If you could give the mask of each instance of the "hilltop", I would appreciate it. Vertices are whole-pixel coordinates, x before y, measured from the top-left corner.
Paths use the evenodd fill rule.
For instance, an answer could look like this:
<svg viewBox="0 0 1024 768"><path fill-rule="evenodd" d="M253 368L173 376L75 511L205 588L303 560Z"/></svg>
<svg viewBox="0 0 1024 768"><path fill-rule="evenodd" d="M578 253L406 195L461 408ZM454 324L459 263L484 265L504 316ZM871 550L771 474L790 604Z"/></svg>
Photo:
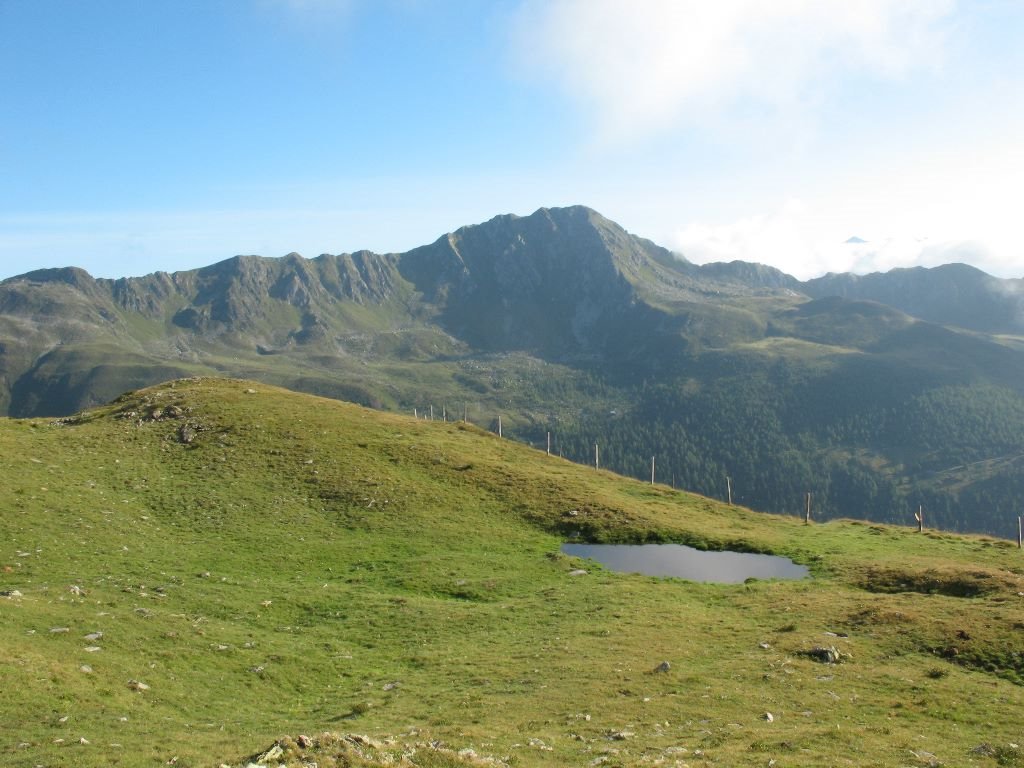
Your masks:
<svg viewBox="0 0 1024 768"><path fill-rule="evenodd" d="M804 283L767 266L739 262L696 265L583 206L540 209L527 217L504 215L442 235L434 242L404 253L266 257L238 256L199 270L116 280L96 279L76 267L32 272L0 282L0 412L17 417L62 416L105 403L121 392L177 377L231 375L391 411L468 413L487 425L502 419L505 435L537 446L551 434L555 453L586 463L599 443L609 468L634 477L647 477L652 455L669 484L724 499L728 481L740 502L765 511L793 513L811 492L820 518L852 517L905 524L922 505L931 523L944 529L1014 536L1024 480L1024 301L1021 281L999 280L961 264L864 276L835 275Z"/></svg>
<svg viewBox="0 0 1024 768"><path fill-rule="evenodd" d="M570 463L465 423L415 419L245 381L198 378L131 392L106 405L62 419L0 420L0 542L0 716L5 724L0 759L5 765L239 765L281 740L286 755L314 754L299 735L362 733L366 740L343 742L378 762L403 749L416 766L474 761L464 750L515 765L766 765L1021 764L1019 712L1024 704L1024 562L1016 546L1000 540L845 521L809 525ZM573 536L596 541L668 541L785 555L811 567L811 579L712 585L613 573L559 553L559 544ZM817 647L836 648L835 664L807 654ZM439 740L454 752L438 752L425 746Z"/></svg>

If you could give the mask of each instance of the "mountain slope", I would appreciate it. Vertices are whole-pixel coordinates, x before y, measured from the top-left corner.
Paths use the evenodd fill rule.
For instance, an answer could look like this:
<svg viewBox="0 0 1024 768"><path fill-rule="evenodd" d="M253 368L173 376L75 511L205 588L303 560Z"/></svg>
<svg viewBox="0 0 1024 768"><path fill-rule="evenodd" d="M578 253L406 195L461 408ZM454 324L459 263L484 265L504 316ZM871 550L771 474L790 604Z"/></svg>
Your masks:
<svg viewBox="0 0 1024 768"><path fill-rule="evenodd" d="M581 467L459 423L429 422L240 381L195 379L128 394L110 405L63 420L0 420L0 488L8 502L0 511L0 717L4 723L0 762L9 766L242 765L282 736L337 731L369 735L360 748L375 765L404 752L415 766L451 765L459 759L428 750L430 741L522 766L703 761L742 766L839 764L855 754L858 764L900 765L912 749L947 764L1012 765L1024 695L1020 553L1007 542L845 522L805 526L799 518L770 516ZM558 553L560 542L576 534L602 541L672 541L788 555L812 567L810 580L719 585L618 574ZM290 765L326 758L285 739ZM809 651L835 646L843 662L824 665Z"/></svg>

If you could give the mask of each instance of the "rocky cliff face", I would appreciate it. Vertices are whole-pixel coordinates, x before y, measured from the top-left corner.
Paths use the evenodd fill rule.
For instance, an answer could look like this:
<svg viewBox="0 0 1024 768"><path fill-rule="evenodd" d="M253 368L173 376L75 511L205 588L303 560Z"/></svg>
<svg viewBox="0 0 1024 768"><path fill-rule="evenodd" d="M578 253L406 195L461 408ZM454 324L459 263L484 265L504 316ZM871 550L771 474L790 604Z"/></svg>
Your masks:
<svg viewBox="0 0 1024 768"><path fill-rule="evenodd" d="M350 302L361 305L384 304L392 295L399 279L393 258L364 252L354 254L324 255L310 261L293 252L279 259L251 256L239 256L193 272L175 274L172 279L176 294L184 305L174 314L173 323L179 327L202 333L249 332L264 329L269 316L285 307L295 310L303 319L303 330L311 324L328 324L339 303Z"/></svg>

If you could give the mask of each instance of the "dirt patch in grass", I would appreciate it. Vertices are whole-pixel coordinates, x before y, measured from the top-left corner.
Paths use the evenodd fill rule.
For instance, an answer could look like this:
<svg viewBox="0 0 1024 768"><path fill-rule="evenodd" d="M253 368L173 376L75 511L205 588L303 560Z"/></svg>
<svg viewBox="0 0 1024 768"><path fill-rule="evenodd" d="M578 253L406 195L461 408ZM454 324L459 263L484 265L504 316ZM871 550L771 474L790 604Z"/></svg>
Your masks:
<svg viewBox="0 0 1024 768"><path fill-rule="evenodd" d="M930 649L934 654L965 668L994 675L1018 685L1024 685L1024 649L1016 648L1009 645L1001 647L967 641L954 638L948 644Z"/></svg>
<svg viewBox="0 0 1024 768"><path fill-rule="evenodd" d="M871 606L852 612L846 619L845 625L853 628L895 625L911 625L919 622L920 618L917 614L898 609L887 607Z"/></svg>
<svg viewBox="0 0 1024 768"><path fill-rule="evenodd" d="M853 581L857 586L869 592L890 594L907 592L942 595L951 597L972 598L1002 592L1019 591L1021 587L1020 580L1009 575L988 569L966 569L954 568L915 570L885 566L868 567Z"/></svg>

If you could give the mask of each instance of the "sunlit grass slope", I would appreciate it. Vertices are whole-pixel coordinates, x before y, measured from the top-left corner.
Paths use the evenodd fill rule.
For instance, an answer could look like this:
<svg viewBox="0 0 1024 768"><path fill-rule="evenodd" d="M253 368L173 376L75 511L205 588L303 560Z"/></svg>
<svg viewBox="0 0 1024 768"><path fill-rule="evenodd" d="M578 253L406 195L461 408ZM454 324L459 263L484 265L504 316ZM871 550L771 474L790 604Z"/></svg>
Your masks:
<svg viewBox="0 0 1024 768"><path fill-rule="evenodd" d="M452 764L453 758L414 745L436 741L515 765L877 765L1024 765L1014 744L1024 744L1024 555L1008 542L846 522L818 525L754 512L577 466L461 423L424 422L246 382L199 378L125 395L113 404L63 421L0 421L0 764L7 766L237 766L288 734L364 733L385 745L362 750L381 759L405 751L418 766ZM559 544L576 533L597 541L674 541L787 555L813 568L808 581L710 585L613 573L559 554ZM825 665L802 652L834 645L843 663ZM331 765L333 753L310 750L305 764Z"/></svg>

